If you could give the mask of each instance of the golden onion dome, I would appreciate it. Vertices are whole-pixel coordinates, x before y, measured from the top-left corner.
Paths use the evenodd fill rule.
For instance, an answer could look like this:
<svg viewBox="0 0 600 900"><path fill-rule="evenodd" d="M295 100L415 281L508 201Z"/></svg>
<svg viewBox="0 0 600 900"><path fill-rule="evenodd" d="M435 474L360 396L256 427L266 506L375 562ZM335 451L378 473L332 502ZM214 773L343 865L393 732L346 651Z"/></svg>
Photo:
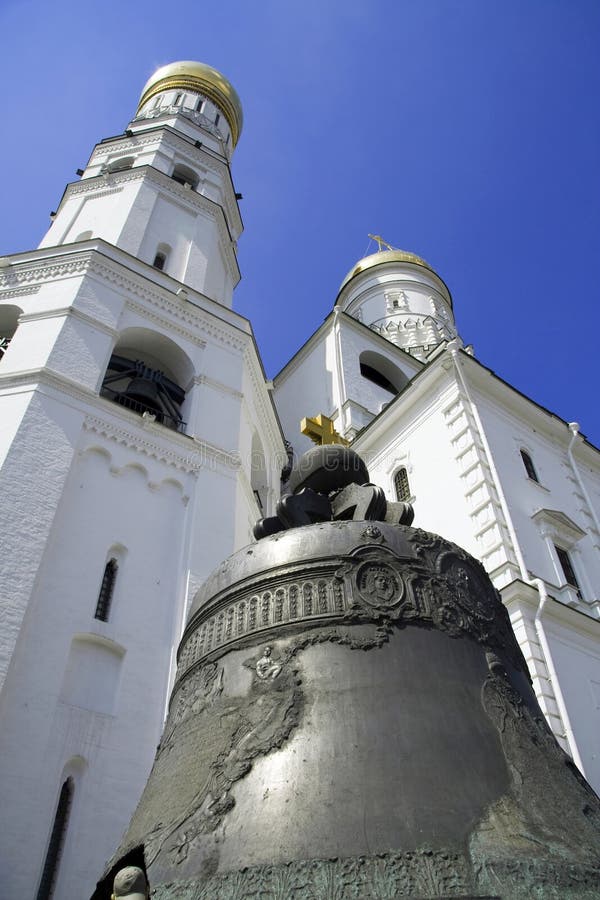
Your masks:
<svg viewBox="0 0 600 900"><path fill-rule="evenodd" d="M224 115L230 127L233 146L237 144L243 126L243 113L239 96L228 80L217 70L203 63L192 61L177 61L157 69L144 86L138 106L138 112L146 102L159 93L171 89L188 90L201 93L214 103Z"/></svg>
<svg viewBox="0 0 600 900"><path fill-rule="evenodd" d="M344 279L340 287L340 291L357 275L375 266L396 262L401 262L415 264L426 268L433 272L431 267L425 260L413 253L407 251L395 250L382 250L365 257L357 262Z"/></svg>

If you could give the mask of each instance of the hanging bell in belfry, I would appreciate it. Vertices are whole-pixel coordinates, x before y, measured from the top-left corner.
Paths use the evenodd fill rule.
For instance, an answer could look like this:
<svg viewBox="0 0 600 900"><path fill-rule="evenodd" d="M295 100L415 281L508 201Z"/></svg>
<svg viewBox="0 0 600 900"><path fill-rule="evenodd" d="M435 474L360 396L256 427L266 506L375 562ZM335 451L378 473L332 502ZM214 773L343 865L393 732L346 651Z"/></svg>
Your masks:
<svg viewBox="0 0 600 900"><path fill-rule="evenodd" d="M349 898L503 898L507 900L600 898L600 801L553 738L537 703L526 667L502 603L479 562L440 537L396 523L394 503L383 508L365 469L356 483L357 465L329 467L325 481L313 478L325 449L349 463L350 449L315 448L284 504L288 520L270 521L268 536L223 562L197 594L179 650L177 675L166 724L150 779L122 843L93 898L109 898L114 876L130 864L141 866L155 900L226 898L342 900ZM348 520L347 496L357 509L378 509L378 521ZM318 505L320 519L328 501L333 519L290 528L290 514L301 524Z"/></svg>
<svg viewBox="0 0 600 900"><path fill-rule="evenodd" d="M141 377L134 377L121 395L134 402L145 406L151 409L160 410L159 391L158 386L156 382L147 378Z"/></svg>

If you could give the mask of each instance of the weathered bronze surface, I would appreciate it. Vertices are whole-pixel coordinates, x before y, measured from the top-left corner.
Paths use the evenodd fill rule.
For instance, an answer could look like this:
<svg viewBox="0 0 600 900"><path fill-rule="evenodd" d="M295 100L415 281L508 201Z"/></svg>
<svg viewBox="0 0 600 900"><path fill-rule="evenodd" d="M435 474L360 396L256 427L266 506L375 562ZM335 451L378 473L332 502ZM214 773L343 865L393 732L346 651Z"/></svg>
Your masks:
<svg viewBox="0 0 600 900"><path fill-rule="evenodd" d="M273 534L242 550L217 569L196 596L179 650L178 670L166 726L149 782L125 838L94 898L107 898L110 880L123 865L143 859L152 894L158 900L225 898L437 898L448 897L557 898L600 897L600 802L551 735L536 700L505 609L481 565L455 545L417 529L380 521L327 521Z"/></svg>

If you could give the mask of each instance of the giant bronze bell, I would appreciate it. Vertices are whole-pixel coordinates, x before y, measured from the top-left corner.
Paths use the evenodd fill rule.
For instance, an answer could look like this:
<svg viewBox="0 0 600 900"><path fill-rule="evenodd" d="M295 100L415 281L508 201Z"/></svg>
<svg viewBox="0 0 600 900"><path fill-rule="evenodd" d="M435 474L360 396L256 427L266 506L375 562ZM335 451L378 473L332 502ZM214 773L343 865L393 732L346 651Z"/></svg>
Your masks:
<svg viewBox="0 0 600 900"><path fill-rule="evenodd" d="M320 446L302 458L276 516L257 524L258 541L223 562L197 594L179 649L177 674L166 725L149 781L123 841L93 899L109 898L114 876L132 884L131 864L143 870L155 900L371 898L600 898L600 802L550 732L533 693L526 665L512 632L507 613L480 563L443 538L409 527L410 507L387 503L381 489L369 484L365 466L350 449Z"/></svg>

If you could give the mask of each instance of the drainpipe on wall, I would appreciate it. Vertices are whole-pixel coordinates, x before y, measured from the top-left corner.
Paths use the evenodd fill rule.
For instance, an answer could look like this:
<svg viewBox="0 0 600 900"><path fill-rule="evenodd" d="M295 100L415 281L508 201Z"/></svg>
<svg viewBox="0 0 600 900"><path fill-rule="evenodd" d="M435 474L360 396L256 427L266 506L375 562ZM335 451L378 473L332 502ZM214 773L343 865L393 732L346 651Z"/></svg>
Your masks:
<svg viewBox="0 0 600 900"><path fill-rule="evenodd" d="M575 738L559 681L555 668L548 640L542 622L542 614L548 598L547 588L543 580L538 578L528 579L531 585L537 587L540 599L534 620L536 632L545 660L551 686L552 686L566 738L573 760L581 772L585 777L585 771Z"/></svg>
<svg viewBox="0 0 600 900"><path fill-rule="evenodd" d="M578 484L586 502L597 531L600 533L600 523L597 516L581 477L572 450L574 444L579 434L580 427L577 422L569 422L568 427L572 434L570 441L567 448L567 454Z"/></svg>
<svg viewBox="0 0 600 900"><path fill-rule="evenodd" d="M508 505L477 408L472 398L464 377L458 347L452 342L448 345L461 386L470 408L483 446L498 495L523 581L537 589L540 599L534 620L534 624L548 673L548 679L554 694L567 741L573 760L584 776L585 773L560 686L548 640L542 622L542 615L548 596L545 583L540 578L530 578L509 511Z"/></svg>

